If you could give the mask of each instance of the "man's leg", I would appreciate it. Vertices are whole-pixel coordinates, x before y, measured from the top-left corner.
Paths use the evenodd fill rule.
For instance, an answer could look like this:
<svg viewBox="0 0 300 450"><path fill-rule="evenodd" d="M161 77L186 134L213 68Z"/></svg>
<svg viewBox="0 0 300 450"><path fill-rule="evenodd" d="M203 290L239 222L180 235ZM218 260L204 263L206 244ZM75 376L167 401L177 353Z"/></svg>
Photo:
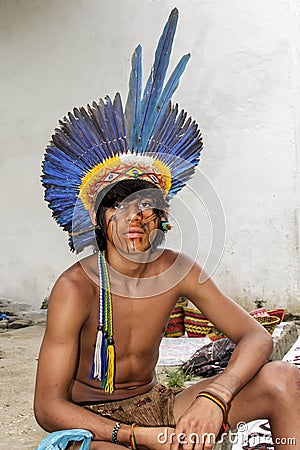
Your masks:
<svg viewBox="0 0 300 450"><path fill-rule="evenodd" d="M240 392L231 402L228 414L228 423L232 429L241 421L246 422L261 418L269 419L271 426L273 439L278 438L296 438L296 445L289 445L284 441L280 444L275 445L275 449L293 449L300 448L300 373L299 369L291 364L279 362L273 362L265 365L257 374ZM207 379L195 384L176 396L174 406L174 414L176 421L188 408L194 400L198 392L202 390L211 383L212 379Z"/></svg>

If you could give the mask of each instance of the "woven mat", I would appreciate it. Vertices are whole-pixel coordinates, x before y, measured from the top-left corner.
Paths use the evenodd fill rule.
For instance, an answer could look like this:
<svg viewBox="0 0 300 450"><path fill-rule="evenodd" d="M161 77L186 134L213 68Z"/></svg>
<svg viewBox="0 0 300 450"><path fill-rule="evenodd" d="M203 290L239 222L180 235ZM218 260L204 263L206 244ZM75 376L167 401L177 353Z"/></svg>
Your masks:
<svg viewBox="0 0 300 450"><path fill-rule="evenodd" d="M191 357L198 349L207 344L211 342L209 338L189 338L186 336L175 338L163 338L160 347L160 353L159 360L157 365L162 366L177 366L181 365Z"/></svg>

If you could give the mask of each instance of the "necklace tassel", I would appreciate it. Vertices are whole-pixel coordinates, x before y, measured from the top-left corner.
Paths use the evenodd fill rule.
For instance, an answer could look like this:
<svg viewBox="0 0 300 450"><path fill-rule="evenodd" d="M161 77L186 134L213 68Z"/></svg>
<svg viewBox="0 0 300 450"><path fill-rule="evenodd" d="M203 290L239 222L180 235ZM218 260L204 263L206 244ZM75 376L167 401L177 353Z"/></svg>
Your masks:
<svg viewBox="0 0 300 450"><path fill-rule="evenodd" d="M108 343L107 350L107 359L108 363L107 376L105 388L105 392L112 393L114 389L114 379L115 359L115 350L114 346L113 341Z"/></svg>
<svg viewBox="0 0 300 450"><path fill-rule="evenodd" d="M100 326L97 333L96 340L94 355L94 366L93 377L99 379L97 380L101 380L101 365L102 367L101 360L101 355L102 339L102 335L103 335L102 331L102 327Z"/></svg>

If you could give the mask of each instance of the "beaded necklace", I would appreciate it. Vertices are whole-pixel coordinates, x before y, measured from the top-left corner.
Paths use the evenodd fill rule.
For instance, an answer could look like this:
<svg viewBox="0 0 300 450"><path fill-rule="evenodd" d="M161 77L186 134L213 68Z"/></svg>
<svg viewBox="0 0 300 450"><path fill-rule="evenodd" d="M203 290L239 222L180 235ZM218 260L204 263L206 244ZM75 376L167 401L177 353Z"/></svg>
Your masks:
<svg viewBox="0 0 300 450"><path fill-rule="evenodd" d="M111 299L110 284L105 252L98 252L99 289L99 324L97 328L97 334L94 352L93 362L90 377L92 379L97 379L102 382L102 388L105 392L112 393L114 390L115 354L113 335L112 301Z"/></svg>

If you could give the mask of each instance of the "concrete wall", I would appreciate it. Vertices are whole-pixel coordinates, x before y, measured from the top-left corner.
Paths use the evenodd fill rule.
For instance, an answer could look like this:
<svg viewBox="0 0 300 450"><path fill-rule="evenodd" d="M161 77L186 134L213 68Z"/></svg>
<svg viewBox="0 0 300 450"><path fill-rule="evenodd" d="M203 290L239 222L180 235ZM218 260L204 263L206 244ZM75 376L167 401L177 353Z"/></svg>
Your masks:
<svg viewBox="0 0 300 450"><path fill-rule="evenodd" d="M255 300L264 299L268 306L284 305L292 312L299 312L299 159L297 153L299 138L299 41L299 0L254 0L250 2L211 0L181 0L175 1L125 0L0 0L1 53L0 156L1 233L0 296L27 303L38 309L60 272L77 259L67 251L67 238L50 217L50 213L43 201L39 178L43 151L59 119L74 106L80 106L107 94L113 95L118 90L126 98L131 53L138 42L144 49L145 73L149 71L155 45L170 10L176 5L180 11L180 19L172 61L173 68L181 53L192 52L192 57L175 98L201 125L205 142L201 169L220 196L226 218L226 244L221 261L223 219L217 195L207 196L209 214L202 216L204 207L195 192L200 192L204 177L198 172L191 185L174 204L174 215L179 214L185 201L191 207L193 220L181 220L183 237L188 240L183 249L192 253L196 245L189 228L198 225L201 239L198 257L222 288L249 309L255 307ZM212 238L211 216L216 231L214 238L217 243L205 265ZM178 245L176 231L170 241Z"/></svg>

